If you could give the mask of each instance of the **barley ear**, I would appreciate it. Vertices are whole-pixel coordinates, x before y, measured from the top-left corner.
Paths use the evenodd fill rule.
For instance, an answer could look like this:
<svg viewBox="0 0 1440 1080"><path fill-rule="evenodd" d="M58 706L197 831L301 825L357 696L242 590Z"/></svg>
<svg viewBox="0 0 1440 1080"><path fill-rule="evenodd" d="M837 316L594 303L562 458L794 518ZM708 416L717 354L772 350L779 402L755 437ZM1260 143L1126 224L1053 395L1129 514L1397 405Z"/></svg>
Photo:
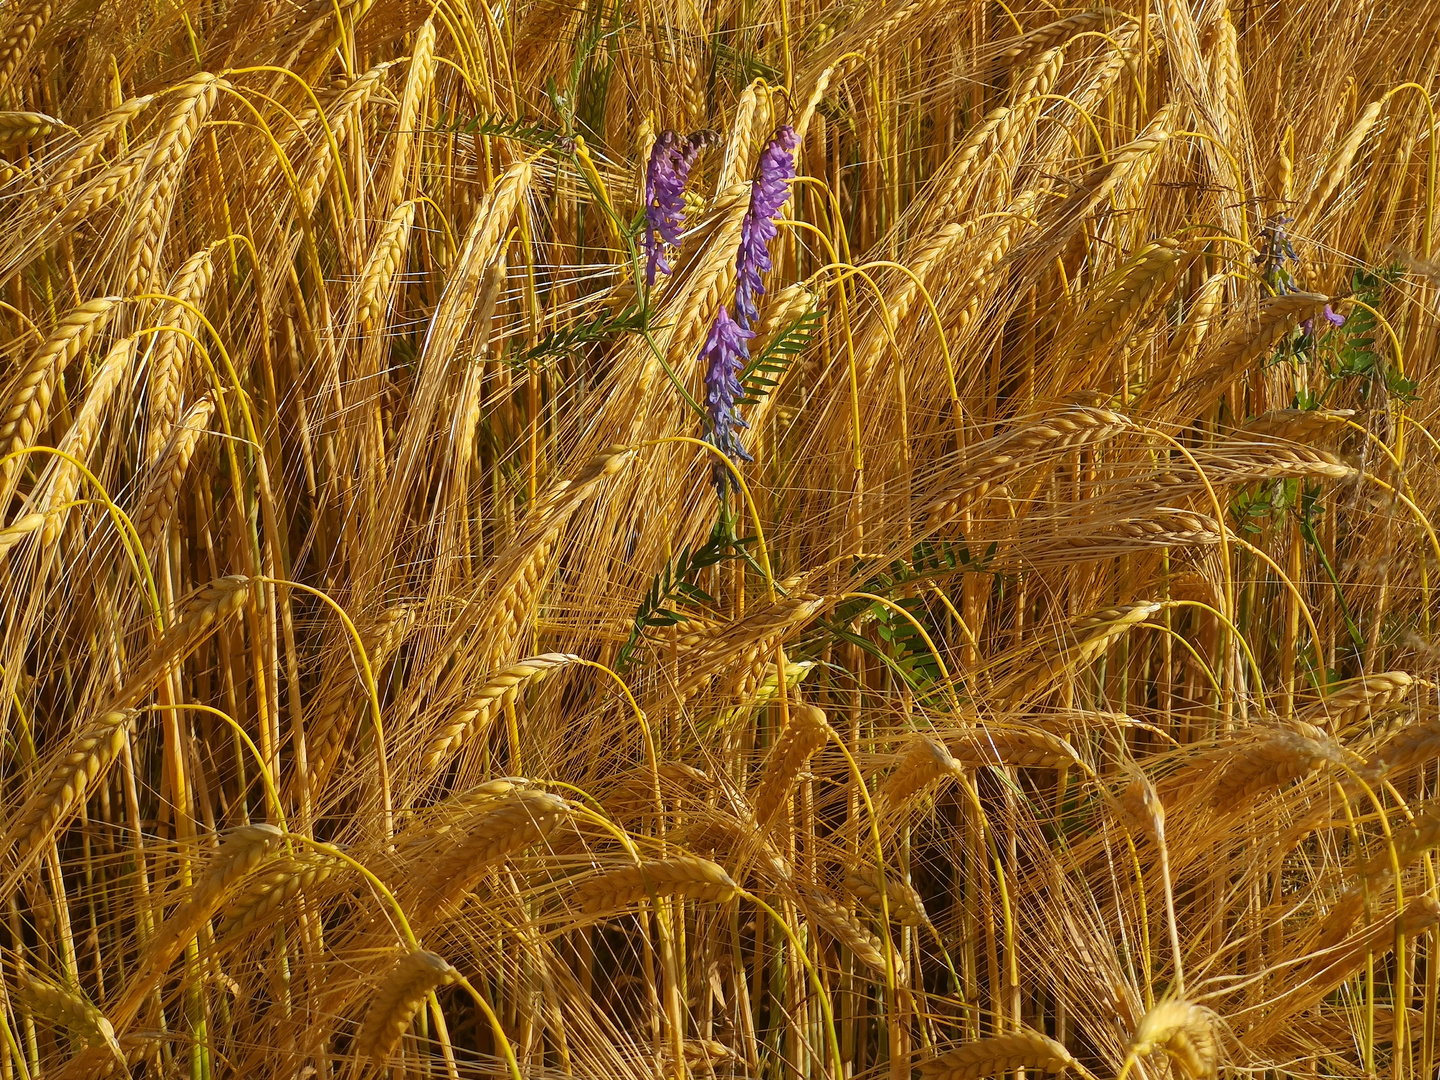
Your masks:
<svg viewBox="0 0 1440 1080"><path fill-rule="evenodd" d="M674 896L704 901L723 902L733 898L739 890L737 885L720 865L705 859L678 856L672 859L647 862L601 873L577 885L571 899L587 914L599 914L619 911L650 897Z"/></svg>
<svg viewBox="0 0 1440 1080"><path fill-rule="evenodd" d="M831 732L823 710L806 704L796 704L790 706L788 722L772 752L755 797L756 820L764 826L781 810L795 779L811 756L824 747Z"/></svg>
<svg viewBox="0 0 1440 1080"><path fill-rule="evenodd" d="M430 992L453 981L459 974L446 960L431 952L416 949L401 957L379 987L355 1040L354 1047L357 1057L369 1059L379 1066L388 1060Z"/></svg>
<svg viewBox="0 0 1440 1080"><path fill-rule="evenodd" d="M1036 1069L1057 1074L1075 1065L1075 1060L1061 1043L1030 1029L1023 1029L1013 1033L963 1044L950 1051L922 1063L920 1070L923 1080L979 1080L983 1077L994 1076L1020 1068Z"/></svg>
<svg viewBox="0 0 1440 1080"><path fill-rule="evenodd" d="M1158 1003L1143 1017L1132 1038L1131 1053L1137 1057L1162 1050L1175 1066L1191 1080L1204 1080L1216 1076L1217 1056L1214 1014L1209 1010L1181 1000Z"/></svg>

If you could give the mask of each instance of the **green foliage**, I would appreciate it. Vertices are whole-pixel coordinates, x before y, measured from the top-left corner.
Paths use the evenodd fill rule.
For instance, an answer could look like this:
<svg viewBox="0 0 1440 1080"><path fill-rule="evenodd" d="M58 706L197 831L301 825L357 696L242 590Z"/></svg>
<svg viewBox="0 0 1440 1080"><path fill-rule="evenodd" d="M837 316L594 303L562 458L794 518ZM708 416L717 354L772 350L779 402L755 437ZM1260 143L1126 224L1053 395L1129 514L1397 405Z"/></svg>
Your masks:
<svg viewBox="0 0 1440 1080"><path fill-rule="evenodd" d="M736 402L740 405L755 405L777 385L790 365L809 348L821 330L823 312L812 309L793 322L759 354L751 359L741 375L743 394Z"/></svg>
<svg viewBox="0 0 1440 1080"><path fill-rule="evenodd" d="M635 652L645 640L648 631L677 624L685 619L685 612L676 609L683 603L702 608L714 608L716 600L695 583L701 572L726 560L746 557L746 547L755 542L755 537L736 538L722 517L704 545L693 550L683 549L653 580L650 588L636 611L629 636L617 655L616 670L623 674L633 665Z"/></svg>
<svg viewBox="0 0 1440 1080"><path fill-rule="evenodd" d="M643 307L633 304L614 314L608 312L551 332L543 337L530 349L510 354L509 361L514 365L523 367L530 363L568 354L586 345L611 340L624 333L642 331L646 325Z"/></svg>
<svg viewBox="0 0 1440 1080"><path fill-rule="evenodd" d="M1376 388L1382 385L1390 396L1409 402L1416 400L1418 387L1414 381L1403 376L1377 349L1377 343L1383 335L1375 314L1357 303L1338 336L1340 340L1334 358L1327 371L1333 386L1347 379L1361 379L1358 392L1363 400L1368 400ZM1404 270L1398 263L1379 269L1358 268L1351 277L1355 299L1372 308L1378 308L1386 287L1394 283Z"/></svg>
<svg viewBox="0 0 1440 1080"><path fill-rule="evenodd" d="M941 667L918 627L922 627L939 648L945 633L923 597L895 595L922 580L959 571L990 572L987 567L997 551L997 543L989 543L983 555L974 556L962 537L957 541L946 540L922 541L914 546L910 560L896 559L883 570L867 577L857 591L883 597L912 616L914 623L888 605L858 597L838 606L832 617L822 623L822 633L838 641L851 643L886 663L914 692L921 694L938 689ZM849 628L861 621L874 621L875 639Z"/></svg>
<svg viewBox="0 0 1440 1080"><path fill-rule="evenodd" d="M729 80L737 90L742 90L757 78L762 78L772 84L782 81L782 73L779 68L762 60L754 51L743 47L736 47L717 40L712 44L716 74Z"/></svg>
<svg viewBox="0 0 1440 1080"><path fill-rule="evenodd" d="M580 33L570 75L571 92L566 99L570 109L567 130L579 131L588 141L603 142L605 108L614 67L614 52L608 42L621 34L626 27L622 20L624 5L617 2L607 14L607 4L593 4L591 17Z"/></svg>
<svg viewBox="0 0 1440 1080"><path fill-rule="evenodd" d="M563 136L561 131L539 122L498 116L488 117L473 117L467 120L455 118L441 121L432 130L442 132L510 139L534 148L550 148L561 144Z"/></svg>
<svg viewBox="0 0 1440 1080"><path fill-rule="evenodd" d="M1379 310L1386 289L1399 279L1405 268L1396 263L1376 268L1359 267L1352 273L1351 288L1355 303L1343 326L1332 330L1323 322L1321 334L1299 332L1278 349L1271 362L1286 360L1318 362L1325 376L1325 387L1317 394L1302 386L1296 389L1292 407L1309 410L1321 408L1336 390L1346 385L1354 385L1361 402L1370 402L1378 390L1383 389L1387 396L1408 403L1418 399L1418 383L1406 376L1386 358L1384 348L1387 337L1372 309Z"/></svg>
<svg viewBox="0 0 1440 1080"><path fill-rule="evenodd" d="M1339 579L1320 541L1316 528L1323 511L1320 502L1320 484L1306 485L1302 493L1295 515L1301 538L1314 552L1332 583L1351 643L1358 655L1364 653L1365 641L1350 611Z"/></svg>
<svg viewBox="0 0 1440 1080"><path fill-rule="evenodd" d="M1235 518L1235 527L1239 531L1254 535L1262 532L1265 522L1274 522L1280 520L1288 509L1295 507L1300 497L1299 479L1280 479L1251 489L1243 489L1236 494L1231 503L1231 511Z"/></svg>

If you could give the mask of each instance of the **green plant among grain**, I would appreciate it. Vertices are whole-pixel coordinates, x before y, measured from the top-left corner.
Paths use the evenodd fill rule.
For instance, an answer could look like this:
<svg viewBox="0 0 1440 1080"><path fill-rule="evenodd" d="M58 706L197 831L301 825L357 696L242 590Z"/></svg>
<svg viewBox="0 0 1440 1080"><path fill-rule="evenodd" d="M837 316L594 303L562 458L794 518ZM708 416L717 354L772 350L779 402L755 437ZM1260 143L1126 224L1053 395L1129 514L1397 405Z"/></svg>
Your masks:
<svg viewBox="0 0 1440 1080"><path fill-rule="evenodd" d="M644 0L102 3L16 0L0 7L0 866L0 1080L99 1077L871 1078L1431 1077L1439 1063L1437 504L1437 5L1134 1L1092 8L908 0L661 5Z"/></svg>

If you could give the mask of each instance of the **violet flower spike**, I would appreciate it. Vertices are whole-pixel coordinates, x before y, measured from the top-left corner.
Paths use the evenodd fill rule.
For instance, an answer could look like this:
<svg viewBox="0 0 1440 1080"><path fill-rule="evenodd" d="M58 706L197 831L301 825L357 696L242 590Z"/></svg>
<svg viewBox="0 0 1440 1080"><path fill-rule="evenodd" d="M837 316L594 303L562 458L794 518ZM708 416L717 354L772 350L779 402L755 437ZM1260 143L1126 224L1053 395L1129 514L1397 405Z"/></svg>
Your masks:
<svg viewBox="0 0 1440 1080"><path fill-rule="evenodd" d="M740 325L730 317L728 310L722 307L717 314L701 353L705 366L705 405L709 423L708 440L735 463L754 461L740 443L736 430L749 427L735 411L737 399L744 393L739 377L749 356L748 341L754 337L754 332ZM728 468L716 461L713 470L714 482L721 497L733 484Z"/></svg>
<svg viewBox="0 0 1440 1080"><path fill-rule="evenodd" d="M679 246L684 225L685 209L684 196L689 173L701 150L710 145L716 137L714 132L702 129L684 139L675 131L667 129L656 139L647 164L645 190L646 225L641 244L645 251L647 286L653 287L657 271L669 274L673 271L664 253L665 245Z"/></svg>
<svg viewBox="0 0 1440 1080"><path fill-rule="evenodd" d="M790 125L781 125L762 153L756 178L752 181L750 206L742 223L741 238L737 256L736 321L747 329L758 320L758 297L764 293L763 276L773 267L768 248L778 231L775 220L790 197L789 181L795 177L794 152L798 144L796 132Z"/></svg>

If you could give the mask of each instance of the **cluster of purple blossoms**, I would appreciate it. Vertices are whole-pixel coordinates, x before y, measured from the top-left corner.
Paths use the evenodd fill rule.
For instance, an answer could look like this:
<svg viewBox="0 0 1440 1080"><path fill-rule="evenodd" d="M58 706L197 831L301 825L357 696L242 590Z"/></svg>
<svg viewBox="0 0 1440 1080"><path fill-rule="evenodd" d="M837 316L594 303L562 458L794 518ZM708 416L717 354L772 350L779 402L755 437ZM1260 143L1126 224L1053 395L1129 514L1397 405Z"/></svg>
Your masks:
<svg viewBox="0 0 1440 1080"><path fill-rule="evenodd" d="M749 426L735 410L735 403L743 392L740 377L749 354L748 341L754 337L754 332L742 326L730 317L728 310L722 307L713 323L702 351L705 364L705 405L710 421L709 441L734 462L750 462L754 459L744 448L738 437L737 428L745 429ZM716 486L723 492L732 481L729 471L723 464L716 462L713 471Z"/></svg>
<svg viewBox="0 0 1440 1080"><path fill-rule="evenodd" d="M777 234L775 220L790 196L790 181L795 177L794 156L798 137L792 127L786 125L778 128L762 154L756 179L752 182L750 206L742 224L741 239L737 257L736 309L738 320L747 327L758 321L758 298L763 292L763 275L772 268L768 247Z"/></svg>
<svg viewBox="0 0 1440 1080"><path fill-rule="evenodd" d="M677 132L667 129L660 134L653 147L647 165L645 184L645 205L646 223L642 243L646 256L647 285L653 287L657 271L670 275L672 269L664 254L664 245L679 246L684 223L685 209L684 195L690 171L700 152L716 140L716 132L702 129L683 139Z"/></svg>
<svg viewBox="0 0 1440 1080"><path fill-rule="evenodd" d="M1272 296L1287 295L1299 291L1289 264L1299 264L1299 258L1286 231L1286 226L1294 222L1292 218L1278 214L1266 220L1261 230L1261 250L1253 259L1261 269L1261 280ZM1326 304L1323 313L1327 321L1337 327L1344 325L1345 319ZM1303 335L1309 337L1313 335L1314 321L1312 316L1300 324Z"/></svg>
<svg viewBox="0 0 1440 1080"><path fill-rule="evenodd" d="M798 140L793 127L781 125L762 153L756 177L752 182L750 204L742 226L741 239L737 256L736 317L723 306L717 315L701 354L705 367L705 405L709 420L708 440L734 462L749 462L753 460L740 443L736 430L749 427L734 409L742 391L740 377L750 356L748 342L754 336L753 325L758 319L757 299L763 292L763 275L773 267L768 247L778 232L775 221L790 196L789 180L794 179L794 153ZM722 498L733 482L728 469L717 461L713 471L715 485Z"/></svg>

